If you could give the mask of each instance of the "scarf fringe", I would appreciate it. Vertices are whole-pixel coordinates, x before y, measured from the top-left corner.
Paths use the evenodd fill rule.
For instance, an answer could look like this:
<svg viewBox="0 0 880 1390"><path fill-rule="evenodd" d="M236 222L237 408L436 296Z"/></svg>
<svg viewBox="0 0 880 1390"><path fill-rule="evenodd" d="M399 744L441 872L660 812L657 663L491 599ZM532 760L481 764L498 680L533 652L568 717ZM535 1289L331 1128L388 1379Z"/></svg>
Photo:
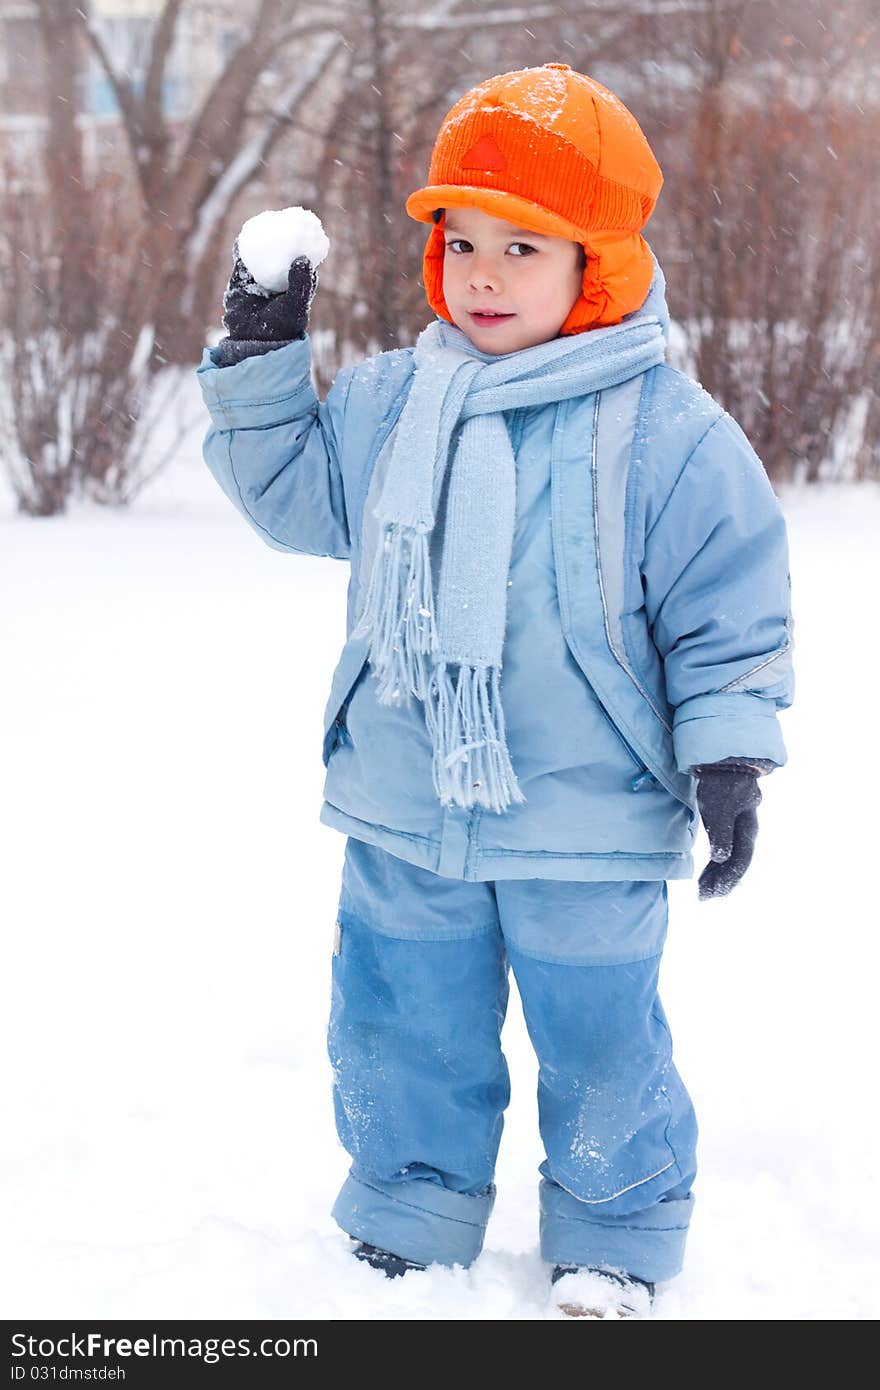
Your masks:
<svg viewBox="0 0 880 1390"><path fill-rule="evenodd" d="M380 535L368 593L362 614L352 635L358 637L374 634L369 657L378 683L377 698L384 705L409 705L411 693L424 700L430 675L429 665L422 659L424 654L435 654L439 648L434 611L428 534L397 523L386 523Z"/></svg>
<svg viewBox="0 0 880 1390"><path fill-rule="evenodd" d="M378 684L376 694L382 705L409 704L411 693L424 701L427 727L434 747L433 774L435 793L446 807L454 803L468 810L475 805L501 813L512 802L525 802L508 753L498 667L436 661L439 645L434 611L428 534L392 521L382 528L364 610L353 632L354 638L372 634L370 662ZM457 665L457 677L450 676L449 664Z"/></svg>
<svg viewBox="0 0 880 1390"><path fill-rule="evenodd" d="M435 792L444 806L455 804L467 809L477 805L501 814L512 801L522 803L526 800L519 786L506 745L506 733L500 693L500 673L498 668L459 663L455 679L449 673L449 663L439 662L434 669L428 698L425 702L426 722L434 745L433 776Z"/></svg>

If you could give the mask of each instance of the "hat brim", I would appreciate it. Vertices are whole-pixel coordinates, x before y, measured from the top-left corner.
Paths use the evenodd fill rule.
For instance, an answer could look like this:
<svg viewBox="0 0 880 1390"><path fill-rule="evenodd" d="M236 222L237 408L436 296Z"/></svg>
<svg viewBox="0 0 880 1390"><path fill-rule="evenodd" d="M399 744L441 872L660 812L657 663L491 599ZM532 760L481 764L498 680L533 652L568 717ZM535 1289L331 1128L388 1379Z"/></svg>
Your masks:
<svg viewBox="0 0 880 1390"><path fill-rule="evenodd" d="M535 232L563 238L585 244L585 234L582 228L530 200L504 190L462 185L436 185L423 188L411 194L406 200L405 210L414 220L425 223L433 223L433 213L436 208L476 206L488 214Z"/></svg>

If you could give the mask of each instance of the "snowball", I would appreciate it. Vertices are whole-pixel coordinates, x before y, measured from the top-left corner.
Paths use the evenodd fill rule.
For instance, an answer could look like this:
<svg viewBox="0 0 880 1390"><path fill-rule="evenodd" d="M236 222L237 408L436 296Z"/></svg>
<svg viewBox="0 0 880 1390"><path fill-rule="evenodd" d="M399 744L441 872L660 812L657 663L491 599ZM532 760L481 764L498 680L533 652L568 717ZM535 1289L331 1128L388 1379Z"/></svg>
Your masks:
<svg viewBox="0 0 880 1390"><path fill-rule="evenodd" d="M238 246L241 259L257 283L272 292L287 290L289 266L297 256L306 255L313 267L317 267L329 253L330 245L319 218L311 211L299 205L278 210L267 210L245 220L238 237Z"/></svg>

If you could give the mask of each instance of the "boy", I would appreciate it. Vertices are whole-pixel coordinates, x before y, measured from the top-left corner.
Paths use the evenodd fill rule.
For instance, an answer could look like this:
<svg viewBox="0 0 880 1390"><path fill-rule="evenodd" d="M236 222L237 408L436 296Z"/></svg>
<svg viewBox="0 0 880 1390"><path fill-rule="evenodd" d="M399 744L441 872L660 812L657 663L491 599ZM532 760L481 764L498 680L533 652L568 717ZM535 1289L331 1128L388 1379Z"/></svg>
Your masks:
<svg viewBox="0 0 880 1390"><path fill-rule="evenodd" d="M342 370L322 405L310 385L307 313L318 279L306 260L293 261L287 294L261 299L238 261L225 299L227 340L205 354L198 375L215 424L205 440L206 462L234 503L272 546L351 560L346 640L325 710L323 821L348 835L334 945L329 1047L338 1135L353 1162L332 1214L356 1242L353 1253L393 1276L434 1263L469 1265L479 1254L495 1197L494 1172L510 1081L499 1042L512 966L539 1064L541 1252L550 1265L550 1307L574 1316L647 1317L656 1285L680 1271L694 1199L696 1116L676 1068L657 983L667 924L667 879L691 876L699 810L709 835L712 861L700 877L701 898L729 892L751 862L760 776L787 761L776 714L793 700L788 554L784 520L762 466L736 423L696 384L664 364L668 320L662 272L641 233L662 186L662 174L635 119L605 87L554 62L484 81L452 107L437 137L427 186L407 199L407 213L432 226L422 261L427 298L436 316L415 345Z"/></svg>

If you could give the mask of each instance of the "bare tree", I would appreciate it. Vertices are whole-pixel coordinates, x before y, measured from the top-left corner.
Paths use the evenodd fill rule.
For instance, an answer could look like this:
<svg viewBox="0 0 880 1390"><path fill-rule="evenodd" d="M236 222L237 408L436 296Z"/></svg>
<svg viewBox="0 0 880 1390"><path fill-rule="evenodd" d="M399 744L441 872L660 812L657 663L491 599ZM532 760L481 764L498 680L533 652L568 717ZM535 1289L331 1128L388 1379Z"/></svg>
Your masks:
<svg viewBox="0 0 880 1390"><path fill-rule="evenodd" d="M427 12L390 0L372 0L365 6L341 0L317 13L309 6L282 0L243 0L237 11L240 38L194 112L181 122L171 120L161 99L176 33L188 0L165 0L151 30L140 83L113 59L98 19L62 0L36 0L50 72L47 91L50 118L43 154L44 190L17 208L13 170L0 206L6 231L0 276L3 297L18 325L9 409L13 419L4 453L22 509L44 514L60 509L77 491L106 503L127 503L149 478L145 409L156 377L172 363L190 363L201 345L205 323L216 313L218 266L227 269L231 218L251 184L263 174L281 138L308 128L311 106L325 82L337 96L335 118L318 135L319 165L328 166L320 147L339 148L331 168L341 170L343 195L354 202L351 219L340 198L341 222L359 248L369 314L358 319L361 299L336 300L340 342L350 342L360 328L381 348L395 344L401 331L398 291L407 274L394 254L403 123L395 108L406 63L419 90L435 108L448 100L453 53L474 23L475 6L441 0ZM115 98L128 159L88 164L83 154L82 72L86 48L93 53ZM478 20L485 33L520 30L529 14L550 15L553 8L483 10ZM434 33L447 62L426 61L425 32ZM281 75L275 99L266 104L261 78Z"/></svg>
<svg viewBox="0 0 880 1390"><path fill-rule="evenodd" d="M98 25L64 0L36 0L48 65L47 104L49 120L42 156L43 180L23 201L18 194L21 171L8 156L0 206L4 236L0 257L0 285L5 319L17 329L3 350L13 357L5 408L11 419L1 448L21 509L43 515L60 510L77 491L107 504L129 502L151 474L146 465L147 437L139 424L153 379L172 361L190 361L202 339L208 266L213 266L229 209L268 158L292 109L309 99L340 46L329 16L318 26L307 17L298 24L284 0L255 0L251 22L193 116L173 131L160 96L183 0L167 0L153 28L143 88L113 66ZM86 42L95 51L115 95L129 152L128 164L104 162L87 169L81 120L82 72ZM248 118L248 105L259 77L288 45L299 50L294 75L258 125Z"/></svg>
<svg viewBox="0 0 880 1390"><path fill-rule="evenodd" d="M880 474L875 384L880 353L880 183L868 175L880 133L878 100L863 106L857 98L880 51L880 20L857 0L830 30L819 22L809 50L803 10L785 0L766 7L751 0L706 0L691 30L699 80L692 94L666 115L659 144L668 188L657 217L657 245L667 267L671 306L686 327L693 370L701 382L740 420L773 479L833 477L856 472Z"/></svg>

